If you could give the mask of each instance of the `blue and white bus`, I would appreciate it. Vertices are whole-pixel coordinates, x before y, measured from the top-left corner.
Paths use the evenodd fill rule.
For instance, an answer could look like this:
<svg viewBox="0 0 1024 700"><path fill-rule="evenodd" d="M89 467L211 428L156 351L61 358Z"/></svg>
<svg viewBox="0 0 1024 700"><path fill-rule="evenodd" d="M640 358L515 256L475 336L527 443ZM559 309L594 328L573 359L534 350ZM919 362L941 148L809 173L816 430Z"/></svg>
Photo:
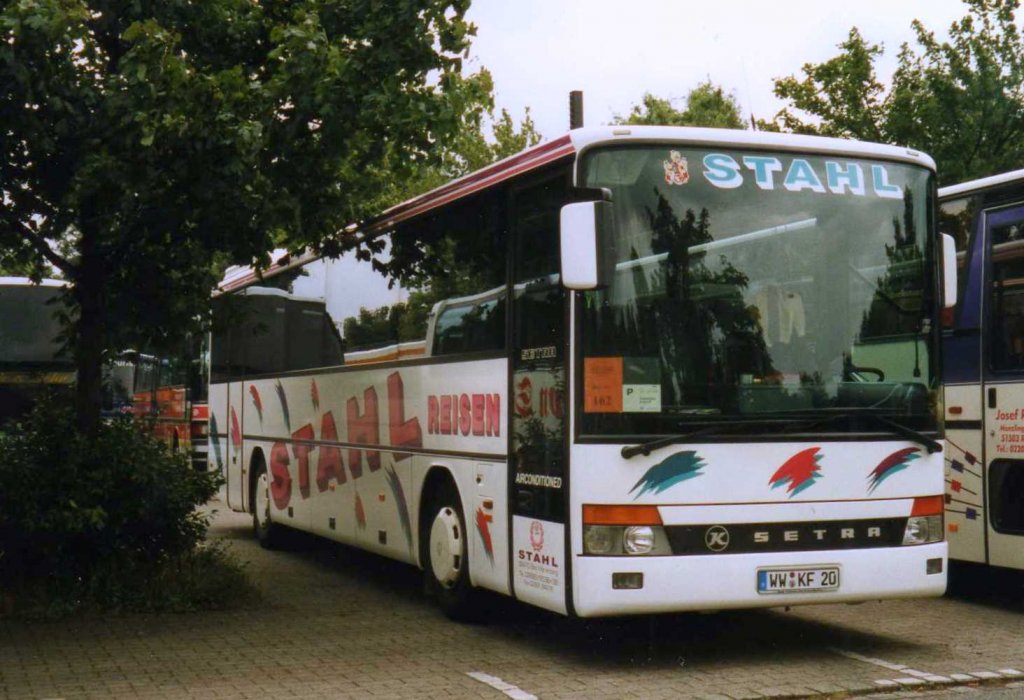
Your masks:
<svg viewBox="0 0 1024 700"><path fill-rule="evenodd" d="M944 350L945 414L948 442L946 465L946 527L952 559L1024 570L1024 169L939 189L940 230L955 237L959 270L959 301L944 320Z"/></svg>

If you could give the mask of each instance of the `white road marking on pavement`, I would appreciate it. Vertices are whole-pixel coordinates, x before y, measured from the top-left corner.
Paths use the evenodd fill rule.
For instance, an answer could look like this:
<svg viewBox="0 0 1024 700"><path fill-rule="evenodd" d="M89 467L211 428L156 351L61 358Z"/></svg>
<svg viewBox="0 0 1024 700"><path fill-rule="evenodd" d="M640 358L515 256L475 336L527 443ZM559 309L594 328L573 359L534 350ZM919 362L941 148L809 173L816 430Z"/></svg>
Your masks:
<svg viewBox="0 0 1024 700"><path fill-rule="evenodd" d="M902 678L897 678L893 679L897 683L901 685L912 686L920 685L924 685L926 682L920 678L910 677L904 677Z"/></svg>
<svg viewBox="0 0 1024 700"><path fill-rule="evenodd" d="M516 686L506 682L495 676L481 672L467 672L468 676L501 692L514 700L538 700L536 696L525 691Z"/></svg>
<svg viewBox="0 0 1024 700"><path fill-rule="evenodd" d="M974 671L969 674L965 673L954 673L947 676L921 671L899 664L838 648L832 647L830 651L848 658L902 673L904 677L889 679L879 679L874 682L881 687L908 686L915 686L927 683L938 684L969 683L980 680L990 680L1006 678L1014 678L1024 676L1024 672L1012 668L1002 669L997 672L987 671Z"/></svg>
<svg viewBox="0 0 1024 700"><path fill-rule="evenodd" d="M850 651L837 648L830 648L835 653L859 661L906 674L905 677L893 679L884 679L876 680L875 683L883 687L893 687L899 685L919 685L924 683L945 684L953 683L955 677L951 678L929 672L921 671L910 668L905 665L867 656ZM971 681L975 678L968 677Z"/></svg>
<svg viewBox="0 0 1024 700"><path fill-rule="evenodd" d="M838 654L852 659L882 667L895 671L905 672L908 667L904 665L886 661L881 659L869 657L850 651L833 647L829 649Z"/></svg>

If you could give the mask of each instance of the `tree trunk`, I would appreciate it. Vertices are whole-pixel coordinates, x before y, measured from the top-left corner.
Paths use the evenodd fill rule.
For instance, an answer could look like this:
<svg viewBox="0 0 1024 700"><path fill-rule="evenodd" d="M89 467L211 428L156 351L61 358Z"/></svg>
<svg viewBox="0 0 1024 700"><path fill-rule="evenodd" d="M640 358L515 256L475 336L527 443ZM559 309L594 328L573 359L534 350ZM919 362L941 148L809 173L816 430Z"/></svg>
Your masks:
<svg viewBox="0 0 1024 700"><path fill-rule="evenodd" d="M94 225L82 226L81 253L77 274L74 281L74 294L78 307L78 316L75 327L75 354L77 373L75 410L78 430L83 434L89 436L95 435L99 427L102 402L102 365L105 330L105 309L104 284L106 276L105 263L98 251L98 231Z"/></svg>

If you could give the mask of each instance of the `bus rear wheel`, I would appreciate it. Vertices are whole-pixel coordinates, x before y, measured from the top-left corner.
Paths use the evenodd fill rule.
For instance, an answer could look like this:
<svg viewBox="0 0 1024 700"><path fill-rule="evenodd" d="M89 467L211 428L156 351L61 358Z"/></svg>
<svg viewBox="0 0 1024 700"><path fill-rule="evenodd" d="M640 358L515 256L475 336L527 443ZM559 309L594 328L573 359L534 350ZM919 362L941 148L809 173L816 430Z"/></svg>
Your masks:
<svg viewBox="0 0 1024 700"><path fill-rule="evenodd" d="M282 526L273 522L271 514L270 483L265 465L258 464L254 477L252 498L253 530L261 546L267 549L273 549L280 546L282 535Z"/></svg>
<svg viewBox="0 0 1024 700"><path fill-rule="evenodd" d="M468 545L464 518L458 497L449 485L433 501L429 526L424 535L424 565L427 590L436 598L441 609L449 618L459 621L478 621L480 612L476 593L469 580Z"/></svg>

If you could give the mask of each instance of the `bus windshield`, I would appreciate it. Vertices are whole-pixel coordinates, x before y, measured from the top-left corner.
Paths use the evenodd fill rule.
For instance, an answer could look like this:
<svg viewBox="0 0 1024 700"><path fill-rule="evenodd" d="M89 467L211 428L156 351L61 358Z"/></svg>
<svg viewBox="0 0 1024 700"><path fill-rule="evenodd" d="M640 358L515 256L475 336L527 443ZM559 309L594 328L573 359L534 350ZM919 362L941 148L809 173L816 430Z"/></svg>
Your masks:
<svg viewBox="0 0 1024 700"><path fill-rule="evenodd" d="M876 412L913 429L934 429L935 339L934 259L930 240L932 175L924 167L843 157L645 144L592 150L583 157L580 184L610 189L614 211L615 271L609 288L583 293L581 311L582 434L624 435L663 434L695 424L731 419L796 418ZM823 430L848 430L851 421L827 422Z"/></svg>

